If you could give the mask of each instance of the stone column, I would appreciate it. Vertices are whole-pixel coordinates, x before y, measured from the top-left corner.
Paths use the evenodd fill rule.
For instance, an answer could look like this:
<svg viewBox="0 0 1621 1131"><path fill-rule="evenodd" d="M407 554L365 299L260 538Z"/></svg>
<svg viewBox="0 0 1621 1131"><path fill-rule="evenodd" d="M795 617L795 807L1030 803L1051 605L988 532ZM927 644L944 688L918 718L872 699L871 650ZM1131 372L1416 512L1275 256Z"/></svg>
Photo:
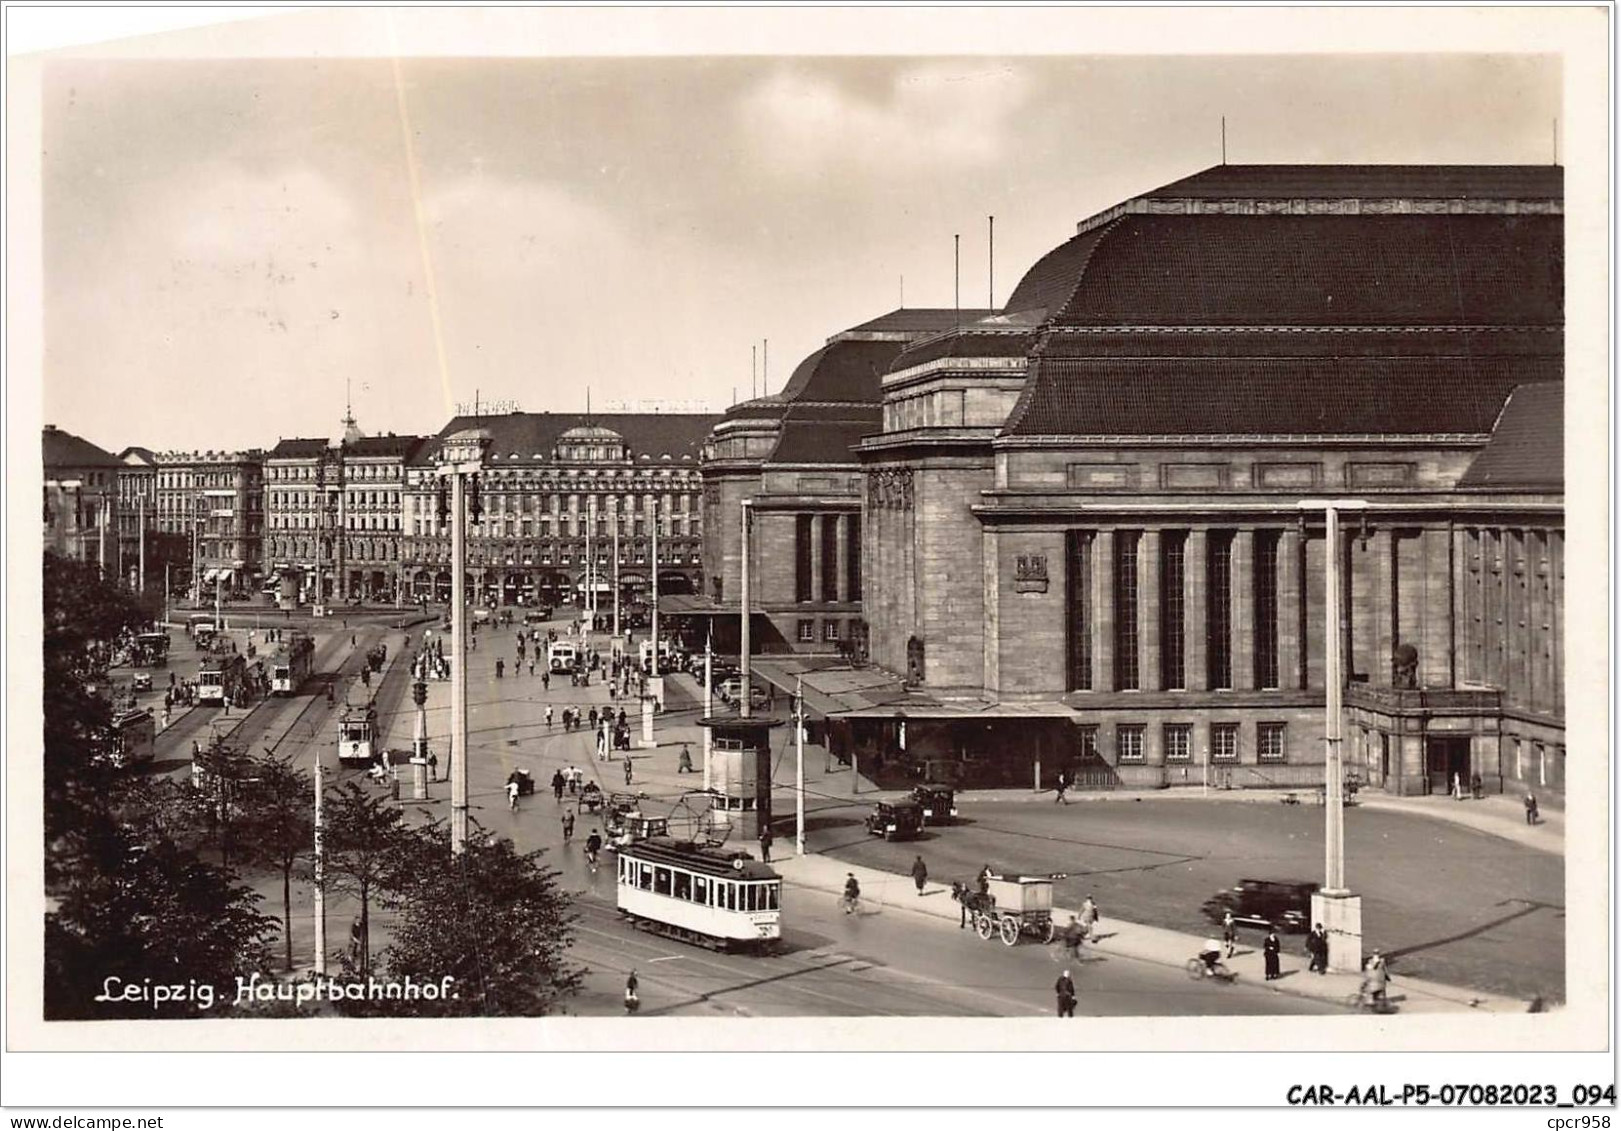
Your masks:
<svg viewBox="0 0 1621 1131"><path fill-rule="evenodd" d="M822 545L823 525L827 520L828 516L820 514L811 515L810 528L810 584L811 601L819 604L822 600Z"/></svg>
<svg viewBox="0 0 1621 1131"><path fill-rule="evenodd" d="M1565 638L1563 619L1565 614L1563 573L1564 554L1563 531L1553 530L1548 534L1548 567L1550 579L1549 642L1551 653L1550 673L1551 683L1551 698L1554 711L1562 717L1564 712L1564 693L1563 682L1564 660L1562 651Z"/></svg>
<svg viewBox="0 0 1621 1131"><path fill-rule="evenodd" d="M1281 530L1277 554L1278 570L1278 684L1280 688L1303 688L1307 687L1304 660L1306 653L1302 566L1302 541L1298 526L1290 525Z"/></svg>
<svg viewBox="0 0 1621 1131"><path fill-rule="evenodd" d="M1254 592L1255 532L1251 527L1235 531L1231 554L1231 604L1232 636L1231 663L1232 686L1234 690L1250 690L1256 688L1255 671Z"/></svg>
<svg viewBox="0 0 1621 1131"><path fill-rule="evenodd" d="M1093 627L1094 689L1100 691L1112 691L1116 689L1113 649L1115 620L1114 615L1114 531L1100 528L1094 540L1093 553Z"/></svg>
<svg viewBox="0 0 1621 1131"><path fill-rule="evenodd" d="M1374 620L1374 644L1368 673L1371 685L1391 687L1393 671L1392 661L1397 629L1397 594L1396 541L1389 526L1381 523L1373 534L1374 570L1373 616Z"/></svg>
<svg viewBox="0 0 1621 1131"><path fill-rule="evenodd" d="M1188 532L1184 556L1184 596L1185 618L1184 683L1188 690L1207 690L1209 686L1206 656L1207 614L1206 594L1208 543L1207 528L1194 528Z"/></svg>
<svg viewBox="0 0 1621 1131"><path fill-rule="evenodd" d="M1162 534L1158 529L1143 530L1140 536L1138 560L1138 588L1140 597L1139 688L1145 691L1162 690L1161 654L1162 640L1160 588L1161 584Z"/></svg>
<svg viewBox="0 0 1621 1131"><path fill-rule="evenodd" d="M846 515L828 515L825 520L835 523L836 530L836 550L834 564L838 599L842 602L849 602L852 598L848 583L848 567L850 519Z"/></svg>

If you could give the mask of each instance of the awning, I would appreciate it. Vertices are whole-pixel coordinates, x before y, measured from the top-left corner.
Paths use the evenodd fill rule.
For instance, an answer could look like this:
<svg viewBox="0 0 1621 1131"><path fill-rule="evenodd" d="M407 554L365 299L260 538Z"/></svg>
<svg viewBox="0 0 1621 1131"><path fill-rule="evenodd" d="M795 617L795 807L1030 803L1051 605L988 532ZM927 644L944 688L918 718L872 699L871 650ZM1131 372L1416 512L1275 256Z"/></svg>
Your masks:
<svg viewBox="0 0 1621 1131"><path fill-rule="evenodd" d="M220 572L216 569L208 569L203 572L201 580L206 583L214 581Z"/></svg>

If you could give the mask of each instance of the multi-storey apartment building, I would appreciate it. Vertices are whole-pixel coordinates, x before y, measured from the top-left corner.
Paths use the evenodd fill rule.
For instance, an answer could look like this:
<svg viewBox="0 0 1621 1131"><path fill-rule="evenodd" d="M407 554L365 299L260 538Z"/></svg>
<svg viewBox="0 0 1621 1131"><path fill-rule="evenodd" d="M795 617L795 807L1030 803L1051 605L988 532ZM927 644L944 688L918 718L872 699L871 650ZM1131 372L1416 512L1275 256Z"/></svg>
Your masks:
<svg viewBox="0 0 1621 1131"><path fill-rule="evenodd" d="M456 417L418 449L409 466L402 526L402 566L409 580L409 600L449 601L451 586L449 537L438 515L438 467L443 440L458 432L479 427L490 435L479 484L484 520L471 527L468 548L468 590L479 603L516 605L557 604L583 594L590 560L600 602L611 602L616 566L614 555L617 534L619 588L625 601L637 601L652 590L654 527L657 523L658 582L661 592L692 592L701 587L703 527L698 466L700 444L717 417L703 414L657 413L579 415L515 412L501 415Z"/></svg>
<svg viewBox="0 0 1621 1131"><path fill-rule="evenodd" d="M43 523L45 548L63 557L101 564L104 573L116 573L118 489L119 460L94 444L49 424L42 431L43 483Z"/></svg>

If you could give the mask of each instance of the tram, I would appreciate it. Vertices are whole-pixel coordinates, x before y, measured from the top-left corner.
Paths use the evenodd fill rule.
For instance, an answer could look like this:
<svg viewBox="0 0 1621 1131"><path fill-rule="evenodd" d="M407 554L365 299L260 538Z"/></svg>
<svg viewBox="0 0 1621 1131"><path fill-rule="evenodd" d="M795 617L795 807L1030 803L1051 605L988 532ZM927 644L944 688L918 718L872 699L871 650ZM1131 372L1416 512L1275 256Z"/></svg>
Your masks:
<svg viewBox="0 0 1621 1131"><path fill-rule="evenodd" d="M246 667L244 659L239 653L208 658L201 664L198 680L198 701L204 703L221 704L234 700L245 679Z"/></svg>
<svg viewBox="0 0 1621 1131"><path fill-rule="evenodd" d="M296 694L313 673L314 642L312 637L302 633L294 635L269 658L271 692L280 696L290 696Z"/></svg>
<svg viewBox="0 0 1621 1131"><path fill-rule="evenodd" d="M640 929L720 950L769 949L780 939L781 877L770 866L741 851L701 845L664 836L657 836L620 847L618 854L617 906L621 914Z"/></svg>
<svg viewBox="0 0 1621 1131"><path fill-rule="evenodd" d="M144 708L137 708L117 713L112 720L113 746L111 761L114 768L121 769L153 762L155 755L156 724L152 712Z"/></svg>
<svg viewBox="0 0 1621 1131"><path fill-rule="evenodd" d="M363 707L355 707L346 703L339 722L338 756L340 764L351 766L369 766L375 762L377 749L377 716L374 702L369 702Z"/></svg>

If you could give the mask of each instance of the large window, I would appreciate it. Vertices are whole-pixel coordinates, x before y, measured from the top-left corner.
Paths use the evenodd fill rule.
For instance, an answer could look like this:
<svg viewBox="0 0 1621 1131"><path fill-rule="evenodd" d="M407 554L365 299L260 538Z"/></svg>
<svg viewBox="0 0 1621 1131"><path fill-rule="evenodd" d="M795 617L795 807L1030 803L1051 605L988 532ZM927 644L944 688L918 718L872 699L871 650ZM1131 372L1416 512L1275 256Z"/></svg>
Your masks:
<svg viewBox="0 0 1621 1131"><path fill-rule="evenodd" d="M1211 690L1232 688L1231 661L1231 566L1232 536L1230 532L1212 531L1209 536L1206 586L1208 686Z"/></svg>
<svg viewBox="0 0 1621 1131"><path fill-rule="evenodd" d="M1162 533L1162 553L1160 566L1161 686L1169 691L1186 688L1185 661L1185 637L1184 608L1186 531L1167 531Z"/></svg>
<svg viewBox="0 0 1621 1131"><path fill-rule="evenodd" d="M1165 758L1167 762L1188 762L1192 760L1192 724L1164 724Z"/></svg>
<svg viewBox="0 0 1621 1131"><path fill-rule="evenodd" d="M1277 575L1280 534L1276 531L1259 531L1255 536L1254 587L1254 625L1255 643L1254 658L1256 687L1275 688L1279 686L1278 630L1278 594Z"/></svg>
<svg viewBox="0 0 1621 1131"><path fill-rule="evenodd" d="M812 515L796 515L796 556L795 560L796 602L808 602L814 600L812 581Z"/></svg>
<svg viewBox="0 0 1621 1131"><path fill-rule="evenodd" d="M1092 690L1091 594L1093 531L1071 530L1066 537L1066 568L1067 610L1066 623L1068 642L1068 686L1070 690Z"/></svg>
<svg viewBox="0 0 1621 1131"><path fill-rule="evenodd" d="M1114 644L1115 690L1135 690L1139 688L1138 614L1138 553L1140 533L1136 531L1118 531L1115 537L1115 582L1114 593L1115 633Z"/></svg>
<svg viewBox="0 0 1621 1131"><path fill-rule="evenodd" d="M1281 763L1287 761L1286 734L1286 725L1280 722L1263 722L1257 724L1257 758L1260 763Z"/></svg>
<svg viewBox="0 0 1621 1131"><path fill-rule="evenodd" d="M814 642L815 636L814 632L815 624L814 620L808 619L802 619L797 622L797 638L799 642Z"/></svg>
<svg viewBox="0 0 1621 1131"><path fill-rule="evenodd" d="M827 642L837 642L840 638L840 621L832 618L823 621L823 639Z"/></svg>
<svg viewBox="0 0 1621 1131"><path fill-rule="evenodd" d="M1237 762L1239 758L1238 733L1238 725L1231 723L1218 723L1211 726L1211 760L1219 762Z"/></svg>
<svg viewBox="0 0 1621 1131"><path fill-rule="evenodd" d="M821 561L821 601L830 603L838 601L839 565L837 551L838 517L833 515L824 515L821 519L820 557Z"/></svg>
<svg viewBox="0 0 1621 1131"><path fill-rule="evenodd" d="M1117 754L1119 763L1141 763L1144 759L1144 735L1145 727L1141 724L1119 724L1117 728Z"/></svg>
<svg viewBox="0 0 1621 1131"><path fill-rule="evenodd" d="M862 520L860 514L846 516L847 537L846 542L847 601L856 602L862 600L862 579L861 566L862 544Z"/></svg>

